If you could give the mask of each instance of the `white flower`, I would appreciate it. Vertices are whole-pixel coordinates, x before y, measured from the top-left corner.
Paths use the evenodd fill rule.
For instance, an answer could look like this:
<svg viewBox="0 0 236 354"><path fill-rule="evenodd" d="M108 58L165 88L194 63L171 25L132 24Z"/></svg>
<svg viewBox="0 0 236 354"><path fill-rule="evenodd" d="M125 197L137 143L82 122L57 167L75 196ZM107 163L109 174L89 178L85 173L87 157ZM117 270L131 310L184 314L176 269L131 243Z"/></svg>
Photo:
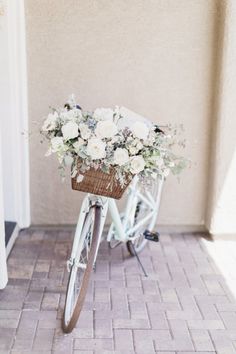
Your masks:
<svg viewBox="0 0 236 354"><path fill-rule="evenodd" d="M81 110L77 109L78 108L74 108L69 110L66 109L61 112L60 116L63 122L65 123L70 121L77 122L81 120L82 116Z"/></svg>
<svg viewBox="0 0 236 354"><path fill-rule="evenodd" d="M42 125L42 130L45 131L50 131L55 129L57 125L58 114L56 111L52 114L51 112L48 116L44 122L43 127Z"/></svg>
<svg viewBox="0 0 236 354"><path fill-rule="evenodd" d="M117 135L113 137L111 141L112 144L114 144L118 142L120 141L118 140L121 140L123 138L120 134L119 136Z"/></svg>
<svg viewBox="0 0 236 354"><path fill-rule="evenodd" d="M91 131L88 126L84 123L81 123L79 126L80 133L82 138L85 139L89 139L91 135Z"/></svg>
<svg viewBox="0 0 236 354"><path fill-rule="evenodd" d="M140 142L135 146L140 150L143 148L143 144Z"/></svg>
<svg viewBox="0 0 236 354"><path fill-rule="evenodd" d="M138 151L142 149L143 147L143 145L140 140L136 138L137 139L134 139L132 144L136 147Z"/></svg>
<svg viewBox="0 0 236 354"><path fill-rule="evenodd" d="M81 147L85 142L82 138L78 138L78 140L73 144L73 148L74 147L76 152L78 153Z"/></svg>
<svg viewBox="0 0 236 354"><path fill-rule="evenodd" d="M134 136L140 139L146 140L148 136L149 132L149 128L148 127L145 123L141 122L136 122L131 126L131 130Z"/></svg>
<svg viewBox="0 0 236 354"><path fill-rule="evenodd" d="M61 137L55 137L51 139L51 151L54 152L62 151L66 150L66 148L64 144L63 138Z"/></svg>
<svg viewBox="0 0 236 354"><path fill-rule="evenodd" d="M130 169L131 173L136 174L137 174L142 171L143 171L143 170L145 166L145 161L142 156L138 155L140 156L136 156L132 158L131 163L131 167Z"/></svg>
<svg viewBox="0 0 236 354"><path fill-rule="evenodd" d="M129 161L129 157L128 152L126 149L122 148L117 148L114 153L114 163L120 166L121 166L128 162Z"/></svg>
<svg viewBox="0 0 236 354"><path fill-rule="evenodd" d="M79 173L76 179L76 182L79 183L83 181L84 177L84 175L80 174Z"/></svg>
<svg viewBox="0 0 236 354"><path fill-rule="evenodd" d="M154 158L155 163L157 167L159 167L163 166L164 162L163 158L160 157L158 156Z"/></svg>
<svg viewBox="0 0 236 354"><path fill-rule="evenodd" d="M165 168L167 169L164 169L162 173L164 177L167 177L168 176L170 171L169 168Z"/></svg>
<svg viewBox="0 0 236 354"><path fill-rule="evenodd" d="M94 138L89 139L88 141L87 150L87 154L93 159L98 159L105 158L106 154L106 153L105 149L106 145L101 139L93 137Z"/></svg>
<svg viewBox="0 0 236 354"><path fill-rule="evenodd" d="M156 133L152 130L151 130L147 138L144 142L144 145L149 146L153 146L154 142L155 144L155 139Z"/></svg>
<svg viewBox="0 0 236 354"><path fill-rule="evenodd" d="M66 109L62 111L60 115L61 120L63 123L64 124L70 121L75 121L75 116L73 112L73 110L68 110Z"/></svg>
<svg viewBox="0 0 236 354"><path fill-rule="evenodd" d="M151 175L152 178L155 179L157 178L157 173L153 172Z"/></svg>
<svg viewBox="0 0 236 354"><path fill-rule="evenodd" d="M78 125L74 122L71 121L67 123L62 127L62 133L65 140L67 140L72 139L77 137L79 133L78 132Z"/></svg>
<svg viewBox="0 0 236 354"><path fill-rule="evenodd" d="M93 117L98 120L111 120L113 119L114 111L112 109L108 108L99 108L95 110L93 114Z"/></svg>
<svg viewBox="0 0 236 354"><path fill-rule="evenodd" d="M116 124L112 122L114 121L108 120L104 121L99 121L97 124L95 131L96 136L102 139L105 138L112 138L116 133L117 135L118 130Z"/></svg>
<svg viewBox="0 0 236 354"><path fill-rule="evenodd" d="M71 94L68 99L68 103L70 107L72 107L76 106L76 104L75 95L73 94Z"/></svg>
<svg viewBox="0 0 236 354"><path fill-rule="evenodd" d="M151 140L151 139L147 139L143 142L145 146L153 146L154 141Z"/></svg>
<svg viewBox="0 0 236 354"><path fill-rule="evenodd" d="M128 148L131 155L133 155L137 154L139 150L135 147L137 146L130 145L132 146L128 146L130 147Z"/></svg>
<svg viewBox="0 0 236 354"><path fill-rule="evenodd" d="M65 165L67 166L71 166L74 160L72 156L70 155L66 155L64 158Z"/></svg>
<svg viewBox="0 0 236 354"><path fill-rule="evenodd" d="M132 143L134 140L134 138L130 136L129 136L126 141L128 142L126 143Z"/></svg>

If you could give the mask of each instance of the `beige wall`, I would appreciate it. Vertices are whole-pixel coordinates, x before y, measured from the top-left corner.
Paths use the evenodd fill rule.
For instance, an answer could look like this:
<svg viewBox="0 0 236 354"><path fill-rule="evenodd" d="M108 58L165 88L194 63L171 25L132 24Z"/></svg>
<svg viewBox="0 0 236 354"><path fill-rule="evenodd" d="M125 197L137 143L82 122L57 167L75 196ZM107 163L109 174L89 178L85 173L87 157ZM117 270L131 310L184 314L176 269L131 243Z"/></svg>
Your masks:
<svg viewBox="0 0 236 354"><path fill-rule="evenodd" d="M83 108L90 109L101 106L123 105L161 124L169 123L184 123L188 143L184 154L192 159L192 168L184 172L179 183L175 177L170 177L165 186L159 221L161 224L203 225L205 216L208 169L212 91L214 57L215 1L207 0L111 0L63 0L26 0L26 6L29 96L29 110L32 132L36 131L37 124L48 111L48 107L62 104L70 93L74 92ZM69 182L62 185L56 169L56 160L43 158L47 146L42 146L37 135L33 133L30 143L31 165L31 194L32 224L75 223L82 194L70 190Z"/></svg>

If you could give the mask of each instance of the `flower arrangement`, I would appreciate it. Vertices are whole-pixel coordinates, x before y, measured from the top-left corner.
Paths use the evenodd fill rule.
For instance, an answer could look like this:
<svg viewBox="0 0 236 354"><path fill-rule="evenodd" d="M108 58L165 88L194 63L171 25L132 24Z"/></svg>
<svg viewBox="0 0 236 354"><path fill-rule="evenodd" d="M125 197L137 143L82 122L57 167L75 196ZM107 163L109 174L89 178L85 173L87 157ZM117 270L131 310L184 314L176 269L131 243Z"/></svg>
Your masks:
<svg viewBox="0 0 236 354"><path fill-rule="evenodd" d="M167 177L170 172L177 174L185 167L185 159L176 155L172 150L173 145L175 144L176 130L171 131L170 126L166 128L167 132L164 133L157 125L151 124L141 121L135 121L127 126L120 124L124 119L122 115L122 111L118 106L114 109L106 108L99 108L92 112L85 112L77 105L73 96L64 107L59 109L53 109L44 122L41 131L42 135L49 141L49 148L46 154L47 157L53 153L57 155L62 173L67 165L71 165L71 177L77 176L78 182L83 177L79 172L83 173L92 168L98 169L108 173L111 167L115 169L117 181L124 186L127 174L138 175L142 178L152 177L153 179Z"/></svg>

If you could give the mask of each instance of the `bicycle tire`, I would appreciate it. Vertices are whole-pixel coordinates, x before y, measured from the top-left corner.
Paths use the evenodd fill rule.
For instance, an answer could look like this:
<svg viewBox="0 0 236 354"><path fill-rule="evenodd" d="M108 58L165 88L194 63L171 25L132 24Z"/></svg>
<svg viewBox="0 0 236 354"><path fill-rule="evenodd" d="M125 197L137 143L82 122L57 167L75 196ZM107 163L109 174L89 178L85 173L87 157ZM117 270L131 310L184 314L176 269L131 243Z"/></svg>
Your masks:
<svg viewBox="0 0 236 354"><path fill-rule="evenodd" d="M66 293L65 306L62 319L62 329L64 333L70 333L75 327L80 315L83 306L87 291L89 283L91 272L92 272L99 240L100 229L101 213L101 207L95 205L90 208L87 215L94 209L94 223L92 235L92 240L89 252L87 265L85 270L79 291L69 321L67 320L65 315L67 310L68 310L67 306L71 306L69 295L72 287L74 286L74 281L73 277L77 276L82 269L73 264L70 269L70 273L68 281ZM81 231L81 236L85 225L85 221L83 227Z"/></svg>

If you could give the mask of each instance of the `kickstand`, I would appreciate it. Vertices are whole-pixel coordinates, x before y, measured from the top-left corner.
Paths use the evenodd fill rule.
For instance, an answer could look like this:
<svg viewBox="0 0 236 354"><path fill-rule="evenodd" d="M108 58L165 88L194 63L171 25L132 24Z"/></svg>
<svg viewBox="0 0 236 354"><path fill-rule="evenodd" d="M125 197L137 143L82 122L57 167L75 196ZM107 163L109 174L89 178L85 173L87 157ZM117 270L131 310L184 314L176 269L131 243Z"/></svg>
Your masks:
<svg viewBox="0 0 236 354"><path fill-rule="evenodd" d="M142 270L144 274L145 277L149 277L148 276L142 263L141 262L141 261L138 255L132 242L131 241L132 249L133 251Z"/></svg>

